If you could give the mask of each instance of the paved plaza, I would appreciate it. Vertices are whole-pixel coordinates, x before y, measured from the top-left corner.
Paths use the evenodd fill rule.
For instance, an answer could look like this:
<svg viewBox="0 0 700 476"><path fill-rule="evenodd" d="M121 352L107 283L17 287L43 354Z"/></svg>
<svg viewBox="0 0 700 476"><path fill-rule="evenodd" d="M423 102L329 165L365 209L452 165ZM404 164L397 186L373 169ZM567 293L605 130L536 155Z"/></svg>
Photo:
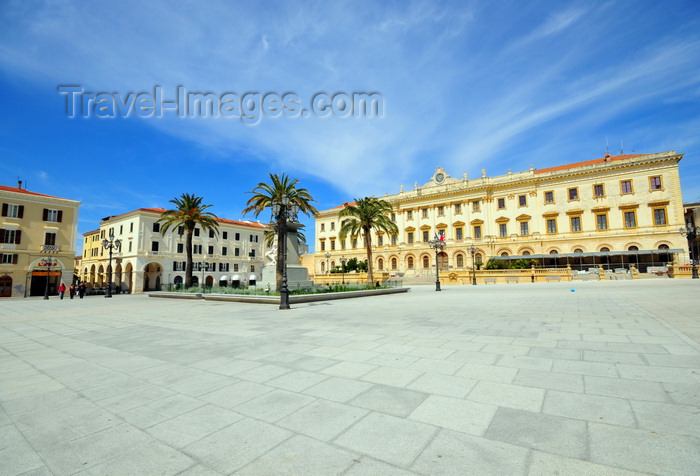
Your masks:
<svg viewBox="0 0 700 476"><path fill-rule="evenodd" d="M253 475L567 475L700 474L700 281L661 279L606 282L533 284L444 287L440 294L431 287L417 287L404 294L295 305L287 312L270 305L149 298L144 295L90 296L82 300L4 299L0 301L0 475L209 475L230 474Z"/></svg>

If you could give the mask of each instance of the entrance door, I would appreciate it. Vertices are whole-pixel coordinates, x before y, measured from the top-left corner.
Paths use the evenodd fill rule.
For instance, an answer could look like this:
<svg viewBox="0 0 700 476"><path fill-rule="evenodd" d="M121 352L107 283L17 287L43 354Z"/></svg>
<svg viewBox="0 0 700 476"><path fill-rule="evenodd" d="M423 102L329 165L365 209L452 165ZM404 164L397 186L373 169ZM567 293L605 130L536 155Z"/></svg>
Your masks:
<svg viewBox="0 0 700 476"><path fill-rule="evenodd" d="M447 270L448 268L448 255L444 252L440 252L438 255L438 262L439 270Z"/></svg>
<svg viewBox="0 0 700 476"><path fill-rule="evenodd" d="M12 292L12 278L9 276L2 276L0 279L0 297L10 297Z"/></svg>

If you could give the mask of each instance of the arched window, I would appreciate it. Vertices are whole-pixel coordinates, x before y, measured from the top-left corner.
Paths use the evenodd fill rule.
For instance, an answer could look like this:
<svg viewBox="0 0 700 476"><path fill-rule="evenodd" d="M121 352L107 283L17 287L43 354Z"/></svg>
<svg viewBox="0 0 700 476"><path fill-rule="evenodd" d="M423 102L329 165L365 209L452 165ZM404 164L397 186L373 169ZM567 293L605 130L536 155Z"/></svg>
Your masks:
<svg viewBox="0 0 700 476"><path fill-rule="evenodd" d="M628 251L637 251L640 249L636 246L633 245L628 247Z"/></svg>
<svg viewBox="0 0 700 476"><path fill-rule="evenodd" d="M383 259L381 258L379 258L377 264L378 264L378 268L379 270L383 270Z"/></svg>
<svg viewBox="0 0 700 476"><path fill-rule="evenodd" d="M408 269L413 269L414 267L414 258L411 256L409 256L407 260L407 265Z"/></svg>
<svg viewBox="0 0 700 476"><path fill-rule="evenodd" d="M429 258L426 256L424 256L422 261L423 263L423 268L429 268Z"/></svg>
<svg viewBox="0 0 700 476"><path fill-rule="evenodd" d="M505 257L509 256L507 252L502 252L501 255L501 257Z"/></svg>
<svg viewBox="0 0 700 476"><path fill-rule="evenodd" d="M658 249L661 250L669 250L669 246L665 244L660 244L662 245L659 245Z"/></svg>
<svg viewBox="0 0 700 476"><path fill-rule="evenodd" d="M475 263L479 264L483 263L483 257L480 253L476 253L474 258L475 262Z"/></svg>
<svg viewBox="0 0 700 476"><path fill-rule="evenodd" d="M325 262L321 262L321 267L320 265L321 271L321 273L325 273Z"/></svg>
<svg viewBox="0 0 700 476"><path fill-rule="evenodd" d="M462 254L458 254L456 257L456 264L458 268L460 268L464 267L464 257Z"/></svg>
<svg viewBox="0 0 700 476"><path fill-rule="evenodd" d="M600 250L600 252L610 252L610 249L607 247L602 247Z"/></svg>
<svg viewBox="0 0 700 476"><path fill-rule="evenodd" d="M397 260L396 258L392 258L391 261L391 265L393 270L397 269Z"/></svg>
<svg viewBox="0 0 700 476"><path fill-rule="evenodd" d="M527 256L531 254L529 251L526 250L522 252L523 257L524 256Z"/></svg>
<svg viewBox="0 0 700 476"><path fill-rule="evenodd" d="M550 255L554 255L558 254L557 250L551 250L549 253Z"/></svg>
<svg viewBox="0 0 700 476"><path fill-rule="evenodd" d="M574 253L583 253L583 250L579 248L578 248L574 250Z"/></svg>

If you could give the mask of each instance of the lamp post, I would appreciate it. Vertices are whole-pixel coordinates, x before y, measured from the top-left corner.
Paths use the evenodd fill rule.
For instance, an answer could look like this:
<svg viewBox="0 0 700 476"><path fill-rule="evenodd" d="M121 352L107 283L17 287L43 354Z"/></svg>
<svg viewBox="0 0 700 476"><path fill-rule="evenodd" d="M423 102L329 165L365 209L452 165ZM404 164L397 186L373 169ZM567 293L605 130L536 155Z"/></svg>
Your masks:
<svg viewBox="0 0 700 476"><path fill-rule="evenodd" d="M440 283L439 278L439 253L445 246L445 238L443 234L438 235L436 234L434 239L429 241L430 246L435 249L435 253L436 259L435 258L436 276L436 291L441 291Z"/></svg>
<svg viewBox="0 0 700 476"><path fill-rule="evenodd" d="M472 285L476 285L476 275L475 254L477 250L477 248L472 245L466 250L466 251L470 253L472 257Z"/></svg>
<svg viewBox="0 0 700 476"><path fill-rule="evenodd" d="M109 250L109 257L107 275L108 284L106 292L105 298L112 298L111 290L112 268L112 257L114 249L120 249L121 245L121 241L118 239L115 240L114 235L114 230L110 228L109 235L109 239L104 239L102 242L103 247Z"/></svg>
<svg viewBox="0 0 700 476"><path fill-rule="evenodd" d="M343 256L338 260L340 260L342 268L342 282L343 286L345 284L344 280L345 264L347 262L347 258Z"/></svg>
<svg viewBox="0 0 700 476"><path fill-rule="evenodd" d="M692 279L698 279L697 258L694 245L694 241L700 233L700 226L695 227L688 221L685 226L679 229L680 234L686 238L688 242L689 252L691 257L692 271Z"/></svg>
<svg viewBox="0 0 700 476"><path fill-rule="evenodd" d="M272 218L278 229L278 244L282 250L283 264L282 283L280 289L280 304L279 309L283 310L290 309L289 298L289 291L287 281L287 234L288 222L292 221L296 221L299 208L297 203L290 202L289 196L285 194L281 197L280 201L272 201Z"/></svg>
<svg viewBox="0 0 700 476"><path fill-rule="evenodd" d="M52 266L56 266L58 264L56 259L49 257L41 259L41 265L46 266L47 272L44 299L47 300L49 299L49 287L50 271Z"/></svg>
<svg viewBox="0 0 700 476"><path fill-rule="evenodd" d="M331 257L332 256L330 252L326 252L324 256L325 256L326 260L326 271L329 275L330 274L329 261Z"/></svg>

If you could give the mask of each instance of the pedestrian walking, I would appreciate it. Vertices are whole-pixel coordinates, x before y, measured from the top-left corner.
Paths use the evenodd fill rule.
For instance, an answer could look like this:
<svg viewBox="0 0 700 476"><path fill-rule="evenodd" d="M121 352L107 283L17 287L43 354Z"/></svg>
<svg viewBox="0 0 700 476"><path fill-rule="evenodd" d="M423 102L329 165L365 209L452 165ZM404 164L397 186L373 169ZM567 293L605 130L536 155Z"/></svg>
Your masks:
<svg viewBox="0 0 700 476"><path fill-rule="evenodd" d="M63 299L66 289L66 287L64 283L61 283L58 289L59 295L61 300Z"/></svg>
<svg viewBox="0 0 700 476"><path fill-rule="evenodd" d="M76 288L74 284L71 284L69 288L69 293L70 299L73 299L76 292Z"/></svg>
<svg viewBox="0 0 700 476"><path fill-rule="evenodd" d="M84 282L81 282L78 287L78 292L80 299L83 299L84 296L86 291L86 286Z"/></svg>

